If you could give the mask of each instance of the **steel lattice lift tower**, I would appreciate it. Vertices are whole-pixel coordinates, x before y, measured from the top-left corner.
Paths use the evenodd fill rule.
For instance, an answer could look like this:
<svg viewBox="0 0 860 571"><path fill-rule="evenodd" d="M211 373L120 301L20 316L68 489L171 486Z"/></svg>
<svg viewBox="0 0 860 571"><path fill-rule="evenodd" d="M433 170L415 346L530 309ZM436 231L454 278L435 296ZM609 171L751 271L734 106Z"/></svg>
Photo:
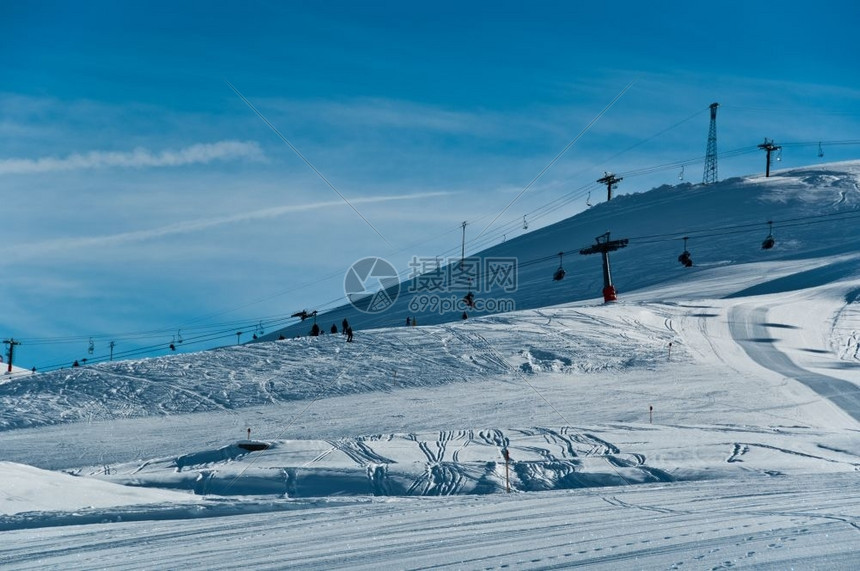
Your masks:
<svg viewBox="0 0 860 571"><path fill-rule="evenodd" d="M710 106L710 123L703 179L703 184L708 184L717 182L717 151L716 128L716 116L719 103L714 102Z"/></svg>

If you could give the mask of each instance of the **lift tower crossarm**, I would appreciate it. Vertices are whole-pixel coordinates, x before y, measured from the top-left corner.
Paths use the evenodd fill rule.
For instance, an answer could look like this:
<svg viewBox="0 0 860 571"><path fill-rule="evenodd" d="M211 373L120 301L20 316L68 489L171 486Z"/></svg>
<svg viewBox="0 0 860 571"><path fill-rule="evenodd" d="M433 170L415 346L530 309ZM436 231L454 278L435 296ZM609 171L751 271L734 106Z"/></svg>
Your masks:
<svg viewBox="0 0 860 571"><path fill-rule="evenodd" d="M588 255L598 253L614 251L627 246L629 242L629 239L610 240L610 233L608 232L600 236L596 237L597 244L591 246L580 250L580 255Z"/></svg>
<svg viewBox="0 0 860 571"><path fill-rule="evenodd" d="M619 182L624 179L621 177L616 177L613 173L605 172L605 176L597 180L596 182L607 185L607 201L611 200L612 196L612 190L615 186Z"/></svg>

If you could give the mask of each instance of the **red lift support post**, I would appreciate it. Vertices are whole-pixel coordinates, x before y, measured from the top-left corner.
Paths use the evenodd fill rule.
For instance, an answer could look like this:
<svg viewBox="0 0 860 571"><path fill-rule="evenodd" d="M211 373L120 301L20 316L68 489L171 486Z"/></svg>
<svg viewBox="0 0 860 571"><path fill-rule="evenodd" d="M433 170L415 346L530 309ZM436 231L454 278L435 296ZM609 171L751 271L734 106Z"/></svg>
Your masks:
<svg viewBox="0 0 860 571"><path fill-rule="evenodd" d="M9 346L8 353L8 367L7 372L10 373L12 372L13 359L14 355L14 350L15 346L22 344L14 339L15 338L11 338L2 342Z"/></svg>
<svg viewBox="0 0 860 571"><path fill-rule="evenodd" d="M580 255L588 255L598 253L602 254L604 286L603 291L604 301L607 303L617 301L617 293L612 283L608 253L627 246L628 244L628 239L610 240L610 233L608 232L603 235L596 237L596 244L587 248L580 250Z"/></svg>

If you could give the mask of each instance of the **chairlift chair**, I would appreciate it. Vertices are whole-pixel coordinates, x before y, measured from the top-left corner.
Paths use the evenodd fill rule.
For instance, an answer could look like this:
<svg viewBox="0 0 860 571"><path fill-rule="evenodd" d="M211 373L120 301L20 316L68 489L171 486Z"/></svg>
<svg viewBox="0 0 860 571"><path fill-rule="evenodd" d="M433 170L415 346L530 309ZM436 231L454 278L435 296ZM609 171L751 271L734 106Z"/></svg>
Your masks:
<svg viewBox="0 0 860 571"><path fill-rule="evenodd" d="M474 308L474 295L471 289L471 277L469 280L469 289L467 293L464 297L463 300L468 307Z"/></svg>
<svg viewBox="0 0 860 571"><path fill-rule="evenodd" d="M690 252L687 249L687 243L688 237L684 237L684 250L681 255L678 256L678 261L685 267L692 267L693 263Z"/></svg>
<svg viewBox="0 0 860 571"><path fill-rule="evenodd" d="M563 257L563 252L558 252L559 260L559 267L555 272L553 276L553 281L559 281L563 279L566 273L563 267L562 261Z"/></svg>
<svg viewBox="0 0 860 571"><path fill-rule="evenodd" d="M773 238L772 231L772 221L768 221L769 227L769 234L762 243L761 248L764 250L768 250L774 247L775 243L775 239Z"/></svg>

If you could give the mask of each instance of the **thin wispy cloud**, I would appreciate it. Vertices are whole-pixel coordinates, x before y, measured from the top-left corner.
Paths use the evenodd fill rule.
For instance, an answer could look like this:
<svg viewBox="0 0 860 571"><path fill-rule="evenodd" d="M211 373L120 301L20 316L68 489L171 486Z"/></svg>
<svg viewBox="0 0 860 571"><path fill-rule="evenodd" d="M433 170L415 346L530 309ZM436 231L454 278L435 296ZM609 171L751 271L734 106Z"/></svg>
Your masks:
<svg viewBox="0 0 860 571"><path fill-rule="evenodd" d="M86 153L76 153L63 157L44 157L35 159L21 158L0 159L0 174L31 174L60 171L81 170L105 168L130 168L173 167L239 159L262 160L265 156L258 143L251 141L239 141L227 140L214 143L196 144L176 150L167 150L156 152L140 147L130 151L93 151Z"/></svg>
<svg viewBox="0 0 860 571"><path fill-rule="evenodd" d="M314 210L339 208L345 205L338 200L289 205L260 209L224 216L179 222L155 228L97 236L55 239L37 243L17 245L14 258L21 259L29 259L47 254L97 247L116 246L201 231L224 225L275 218L289 214ZM449 192L426 192L401 195L393 195L373 196L353 199L357 203L379 203L423 199L449 195Z"/></svg>
<svg viewBox="0 0 860 571"><path fill-rule="evenodd" d="M414 129L444 133L485 132L495 128L498 118L465 111L454 111L410 102L380 99L361 99L349 103L337 102L319 103L325 119L334 122L349 122L363 126L370 125L380 128Z"/></svg>
<svg viewBox="0 0 860 571"><path fill-rule="evenodd" d="M288 117L290 121L284 126L293 126L298 119L327 125L326 130L358 129L365 133L384 133L387 137L396 132L447 136L451 135L510 140L521 140L525 135L538 134L542 135L565 132L552 115L552 109L540 107L500 110L476 109L456 110L440 105L433 105L400 99L374 98L299 100L272 98L264 101L265 106Z"/></svg>

